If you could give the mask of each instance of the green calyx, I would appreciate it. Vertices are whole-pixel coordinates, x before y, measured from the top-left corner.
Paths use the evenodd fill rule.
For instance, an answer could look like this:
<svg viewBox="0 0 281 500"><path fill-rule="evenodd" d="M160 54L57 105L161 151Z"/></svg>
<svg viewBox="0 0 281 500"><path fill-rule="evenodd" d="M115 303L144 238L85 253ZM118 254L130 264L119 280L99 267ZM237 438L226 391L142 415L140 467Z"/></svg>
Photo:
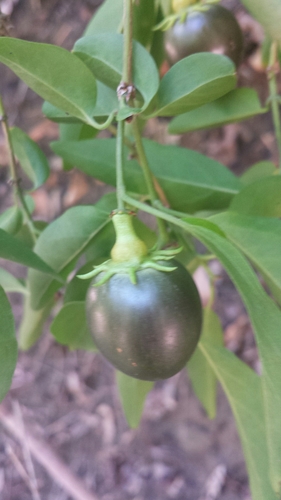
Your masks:
<svg viewBox="0 0 281 500"><path fill-rule="evenodd" d="M116 233L116 241L111 251L111 258L100 265L94 267L92 271L84 275L79 275L79 279L90 279L97 276L101 273L103 274L100 280L94 286L100 286L110 279L115 274L128 274L132 283L137 284L137 279L136 272L142 269L151 268L159 271L168 272L174 271L176 267L167 267L158 262L173 259L175 255L181 252L182 248L179 247L160 250L155 248L148 252L146 245L136 234L133 227L133 217L134 213L125 211L114 211L112 214L112 219Z"/></svg>
<svg viewBox="0 0 281 500"><path fill-rule="evenodd" d="M181 252L183 248L179 247L177 248L162 250L154 250L154 249L145 256L142 261L115 262L112 258L99 265L94 267L94 270L84 275L78 275L78 278L83 279L89 279L95 277L101 273L104 273L100 280L96 282L94 286L99 286L105 283L115 274L128 274L130 279L133 284L137 284L137 279L136 272L144 269L151 268L163 272L171 272L177 269L174 267L166 267L159 262L173 259L175 255Z"/></svg>

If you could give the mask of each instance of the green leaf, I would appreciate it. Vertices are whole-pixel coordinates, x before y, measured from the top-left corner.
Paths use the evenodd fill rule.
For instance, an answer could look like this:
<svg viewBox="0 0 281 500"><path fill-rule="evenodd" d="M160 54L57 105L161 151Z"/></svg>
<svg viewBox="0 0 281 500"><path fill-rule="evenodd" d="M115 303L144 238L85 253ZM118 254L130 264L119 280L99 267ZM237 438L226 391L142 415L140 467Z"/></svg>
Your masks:
<svg viewBox="0 0 281 500"><path fill-rule="evenodd" d="M97 82L97 98L95 107L93 111L93 117L97 118L106 116L117 110L119 105L116 92L105 85L98 81ZM45 101L42 108L42 112L46 115L46 117L55 122L62 123L68 123L72 124L81 123L79 119L72 116L55 106ZM94 132L95 128L91 127Z"/></svg>
<svg viewBox="0 0 281 500"><path fill-rule="evenodd" d="M158 68L160 68L166 56L165 52L164 39L164 32L161 30L156 30L158 31L153 31L153 37L151 45L150 53L154 60ZM163 14L161 8L158 8L158 11L157 16L155 21L155 25L160 23L163 19Z"/></svg>
<svg viewBox="0 0 281 500"><path fill-rule="evenodd" d="M17 360L17 344L15 336L15 331L14 320L12 310L9 302L2 287L0 285L0 402L3 400L10 387Z"/></svg>
<svg viewBox="0 0 281 500"><path fill-rule="evenodd" d="M230 205L229 210L245 215L249 215L269 217L281 217L281 176L276 175L260 179L250 184L240 191L233 199Z"/></svg>
<svg viewBox="0 0 281 500"><path fill-rule="evenodd" d="M262 161L255 164L245 171L240 178L241 182L245 185L251 184L257 180L273 175L276 171L276 167L275 164L269 161Z"/></svg>
<svg viewBox="0 0 281 500"><path fill-rule="evenodd" d="M235 66L227 57L211 53L197 53L183 59L174 65L165 75L161 81L157 97L147 113L150 116L174 116L199 107L209 102L213 101L226 94L234 88L236 84Z"/></svg>
<svg viewBox="0 0 281 500"><path fill-rule="evenodd" d="M264 27L265 31L270 38L277 41L281 48L281 33L280 29L281 21L281 7L280 0L240 0L249 11L261 24Z"/></svg>
<svg viewBox="0 0 281 500"><path fill-rule="evenodd" d="M19 161L21 166L29 178L33 183L33 189L36 189L46 181L49 175L50 171L47 159L43 152L35 142L19 128L15 127L11 129L11 135L14 152Z"/></svg>
<svg viewBox="0 0 281 500"><path fill-rule="evenodd" d="M216 415L217 379L216 375L211 365L204 355L199 347L198 347L188 363L187 368L192 384L195 393L205 409L210 419L214 419ZM219 347L223 347L223 332L222 332L219 320L208 308L205 312L204 317L203 328L201 336L202 341L204 339Z"/></svg>
<svg viewBox="0 0 281 500"><path fill-rule="evenodd" d="M46 273L53 276L53 279L59 279L58 275L45 262L34 252L27 246L13 236L1 229L0 230L0 257L4 259L16 262L28 267L39 270L43 273Z"/></svg>
<svg viewBox="0 0 281 500"><path fill-rule="evenodd" d="M85 302L69 302L63 306L52 323L50 327L51 332L59 343L67 346L71 349L82 349L84 350L97 351L93 341L87 324L86 317Z"/></svg>
<svg viewBox="0 0 281 500"><path fill-rule="evenodd" d="M116 200L115 195L110 194L105 196L94 206L80 206L71 208L50 224L47 227L40 235L37 241L34 249L43 258L59 273L63 273L66 276L79 256L87 246L109 221L109 214L116 206ZM29 273L29 277L31 296L31 304L34 309L41 309L44 305L58 288L58 284L54 283L50 277L32 270Z"/></svg>
<svg viewBox="0 0 281 500"><path fill-rule="evenodd" d="M23 315L19 329L18 340L20 350L26 351L30 349L37 341L40 337L43 332L43 328L46 321L47 320L54 305L54 296L46 303L42 309L36 311L32 309L31 304L31 298L30 294L25 297Z"/></svg>
<svg viewBox="0 0 281 500"><path fill-rule="evenodd" d="M240 215L231 212L228 212L211 217L211 218L225 233L230 241L236 245L250 260L261 274L274 295L281 302L281 261L280 257L281 245L281 220L275 219Z"/></svg>
<svg viewBox="0 0 281 500"><path fill-rule="evenodd" d="M26 288L21 281L16 278L10 273L4 269L0 267L0 285L4 290L6 293L10 292L15 292L23 294L28 294L28 292Z"/></svg>
<svg viewBox="0 0 281 500"><path fill-rule="evenodd" d="M69 282L67 285L64 296L64 304L75 302L85 302L87 292L91 282L91 280L83 280L77 277L77 275L82 275L88 273L92 270L94 266L100 264L102 261L107 259L99 259L88 262L78 269L75 275ZM105 231L109 226L108 224L101 232ZM98 239L98 235L96 239Z"/></svg>
<svg viewBox="0 0 281 500"><path fill-rule="evenodd" d="M207 310L206 314L209 328L207 337L204 332L199 343L199 348L201 352L219 380L227 397L233 412L236 422L242 445L249 475L252 496L253 500L272 500L277 499L270 484L268 471L269 467L268 454L266 438L264 414L263 401L260 378L245 364L239 360L236 356L217 343L216 337L222 333L218 318L211 310Z"/></svg>
<svg viewBox="0 0 281 500"><path fill-rule="evenodd" d="M152 29L156 23L156 9L153 1L149 0L142 0L142 1L134 3L133 8L133 38L146 47L150 47L152 41L153 35Z"/></svg>
<svg viewBox="0 0 281 500"><path fill-rule="evenodd" d="M34 236L29 225L25 222L20 229L15 235L17 239L18 240L30 248L33 249L34 245ZM46 221L38 220L34 220L34 225L38 233L39 234L48 224Z"/></svg>
<svg viewBox="0 0 281 500"><path fill-rule="evenodd" d="M23 217L22 212L17 206L14 206L9 208L4 212L0 215L0 228L8 233L13 235L17 233L20 229L22 225L23 221Z"/></svg>
<svg viewBox="0 0 281 500"><path fill-rule="evenodd" d="M176 134L203 129L218 127L231 123L238 122L268 111L266 108L262 108L256 90L249 88L239 88L233 90L222 97L210 103L176 117L170 123L168 129L170 134Z"/></svg>
<svg viewBox="0 0 281 500"><path fill-rule="evenodd" d="M83 121L90 123L94 112L96 100L96 82L93 75L80 59L73 54L62 48L53 45L31 42L10 38L1 37L0 40L0 61L7 66L22 80L33 90L44 99L57 107Z"/></svg>
<svg viewBox="0 0 281 500"><path fill-rule="evenodd" d="M219 163L194 151L172 146L166 146L145 139L144 143L150 166L159 183L163 189L172 208L183 211L192 212L204 209L215 209L226 208L235 194L239 192L240 182L229 170ZM116 139L97 139L93 141L73 142L63 141L52 143L51 148L66 161L71 162L83 171L108 184L115 185L116 181L115 155ZM143 174L137 161L129 158L129 151L126 150L124 169L126 186L127 190L143 194L147 192Z"/></svg>
<svg viewBox="0 0 281 500"><path fill-rule="evenodd" d="M88 139L93 139L100 131L86 124L79 122L81 123L76 123L72 124L68 123L61 123L59 127L61 140L70 140L72 141ZM73 163L63 161L63 166L64 170L69 170L73 168Z"/></svg>
<svg viewBox="0 0 281 500"><path fill-rule="evenodd" d="M148 393L152 388L154 384L151 382L136 379L128 376L121 372L117 371L116 373L117 381L118 388L123 409L128 423L131 428L137 428L139 424L141 417L146 397Z"/></svg>
<svg viewBox="0 0 281 500"><path fill-rule="evenodd" d="M123 14L123 0L105 0L102 4L89 23L84 33L84 36L95 35L106 33L114 33L119 32L122 26Z"/></svg>
<svg viewBox="0 0 281 500"><path fill-rule="evenodd" d="M123 61L123 35L109 33L98 35L84 37L77 41L74 47L74 52L90 69L98 80L116 90L122 79ZM159 84L159 80L158 71L154 61L144 47L134 40L133 47L133 74L134 84L136 88L142 96L144 101L142 108L144 111L158 90ZM133 107L131 109L133 114Z"/></svg>
<svg viewBox="0 0 281 500"><path fill-rule="evenodd" d="M269 454L271 479L275 489L278 493L281 477L281 440L280 425L281 403L281 372L280 368L281 350L281 312L264 291L257 277L245 258L229 241L211 230L196 225L193 219L186 219L185 229L199 239L211 252L215 254L222 263L240 293L250 317L255 334L262 363L263 376L262 383L266 421L266 428Z"/></svg>

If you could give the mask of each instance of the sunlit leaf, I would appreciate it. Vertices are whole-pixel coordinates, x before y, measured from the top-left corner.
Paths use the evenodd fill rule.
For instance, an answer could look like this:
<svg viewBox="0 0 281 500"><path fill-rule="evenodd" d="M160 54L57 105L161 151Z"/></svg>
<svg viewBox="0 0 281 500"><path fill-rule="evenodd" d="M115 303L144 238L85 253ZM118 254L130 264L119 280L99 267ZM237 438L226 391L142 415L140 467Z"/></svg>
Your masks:
<svg viewBox="0 0 281 500"><path fill-rule="evenodd" d="M16 278L10 273L4 269L0 267L0 284L6 293L9 292L14 292L24 294L28 294L28 292L26 288L22 282Z"/></svg>
<svg viewBox="0 0 281 500"><path fill-rule="evenodd" d="M0 61L7 66L34 91L47 101L73 116L87 122L91 123L96 101L96 82L93 75L80 59L73 54L62 48L54 45L32 42L10 38L1 37L0 40Z"/></svg>
<svg viewBox="0 0 281 500"><path fill-rule="evenodd" d="M116 200L115 195L110 194L105 196L94 206L79 206L71 208L51 223L46 228L40 235L34 248L35 251L43 258L58 272L66 277L72 268L76 260L94 238L105 226L109 221L109 214L116 206ZM31 304L34 309L41 309L49 300L58 289L60 285L54 282L51 277L42 275L42 273L31 270L29 273L29 279L31 295Z"/></svg>

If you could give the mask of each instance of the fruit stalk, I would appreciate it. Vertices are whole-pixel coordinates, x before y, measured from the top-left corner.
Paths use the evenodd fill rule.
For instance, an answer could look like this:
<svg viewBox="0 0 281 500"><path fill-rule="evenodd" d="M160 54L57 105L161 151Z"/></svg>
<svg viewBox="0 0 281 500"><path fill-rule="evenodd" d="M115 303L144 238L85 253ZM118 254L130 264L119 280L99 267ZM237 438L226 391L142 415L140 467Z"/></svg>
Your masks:
<svg viewBox="0 0 281 500"><path fill-rule="evenodd" d="M124 134L124 121L118 121L117 133L116 156L116 188L117 202L118 210L124 210L124 203L123 199L125 194L125 188L123 172L124 156L124 140L123 142Z"/></svg>
<svg viewBox="0 0 281 500"><path fill-rule="evenodd" d="M116 234L116 241L111 251L111 256L113 261L118 263L123 262L141 262L143 258L147 255L147 248L144 242L138 238L133 227L133 219L132 215L125 212L118 213L118 212L113 215L112 219L114 226Z"/></svg>
<svg viewBox="0 0 281 500"><path fill-rule="evenodd" d="M133 121L133 129L135 141L136 149L138 155L138 159L143 171L150 198L152 203L159 200L154 184L154 179L150 169L149 165L143 145L142 138L140 133L137 118L136 116ZM159 233L159 247L163 246L163 245L169 241L169 238L164 221L161 218L157 217L157 222Z"/></svg>

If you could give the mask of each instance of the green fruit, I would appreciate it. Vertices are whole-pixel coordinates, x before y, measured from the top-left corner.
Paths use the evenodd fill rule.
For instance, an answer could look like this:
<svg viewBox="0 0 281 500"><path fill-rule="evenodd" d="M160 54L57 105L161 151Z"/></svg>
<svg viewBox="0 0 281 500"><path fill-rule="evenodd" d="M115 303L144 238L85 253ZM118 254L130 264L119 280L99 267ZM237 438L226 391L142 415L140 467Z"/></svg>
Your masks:
<svg viewBox="0 0 281 500"><path fill-rule="evenodd" d="M243 35L240 27L236 19L230 11L219 5L214 5L203 11L195 11L189 14L184 22L177 21L170 30L165 33L165 47L167 56L170 63L174 64L183 58L195 53L202 52L210 52L225 55L232 59L236 66L240 64L243 54Z"/></svg>
<svg viewBox="0 0 281 500"><path fill-rule="evenodd" d="M197 289L190 274L178 261L159 261L162 266L171 267L176 266L176 270L164 272L151 268L141 269L136 272L137 284L132 284L129 275L125 273L115 274L105 283L98 287L90 286L87 297L87 320L96 345L104 356L119 370L130 376L144 380L156 380L169 378L178 372L184 367L196 348L200 334L202 322L202 308ZM92 286L103 277L99 275L92 280Z"/></svg>

